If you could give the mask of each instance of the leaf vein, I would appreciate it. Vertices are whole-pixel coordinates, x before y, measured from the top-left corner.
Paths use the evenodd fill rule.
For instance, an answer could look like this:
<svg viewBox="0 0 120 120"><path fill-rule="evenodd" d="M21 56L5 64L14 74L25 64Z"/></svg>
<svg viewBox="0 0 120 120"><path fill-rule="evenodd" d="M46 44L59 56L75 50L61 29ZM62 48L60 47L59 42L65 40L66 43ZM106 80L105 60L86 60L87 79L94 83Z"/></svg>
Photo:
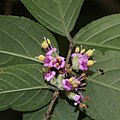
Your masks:
<svg viewBox="0 0 120 120"><path fill-rule="evenodd" d="M84 41L84 42L88 42L89 40L90 39L101 33L105 32L105 31L118 25L120 25L120 23L115 23L114 25L108 26L107 27L102 29L102 30L99 31L94 34L93 34L90 36L85 40Z"/></svg>
<svg viewBox="0 0 120 120"><path fill-rule="evenodd" d="M36 6L47 15L51 16L53 18L59 22L61 23L61 22L58 18L54 16L50 13L44 9L43 9L40 7L32 0L32 1L34 4Z"/></svg>
<svg viewBox="0 0 120 120"><path fill-rule="evenodd" d="M34 37L30 34L28 34L30 33L26 31L16 24L8 20L6 20L16 26L18 29L26 33L27 35L33 39L34 39L35 42L39 45L41 45L41 43L39 43L39 41Z"/></svg>
<svg viewBox="0 0 120 120"><path fill-rule="evenodd" d="M17 78L23 82L27 84L25 85L29 85L27 86L31 87L33 86L22 78L12 73L8 72L5 72L0 74L8 74Z"/></svg>
<svg viewBox="0 0 120 120"><path fill-rule="evenodd" d="M41 91L40 89L37 93L36 91L36 94L35 94L28 100L22 104L16 106L16 108L23 106L27 104L35 98Z"/></svg>
<svg viewBox="0 0 120 120"><path fill-rule="evenodd" d="M42 83L36 78L31 75L31 74L24 70L19 68L16 68L19 70L25 73L35 80L37 82L42 85Z"/></svg>
<svg viewBox="0 0 120 120"><path fill-rule="evenodd" d="M115 35L117 36L114 36L105 40L104 41L99 44L102 45L113 40L113 39L118 38L120 37L120 35Z"/></svg>
<svg viewBox="0 0 120 120"><path fill-rule="evenodd" d="M79 2L75 8L72 15L71 14L71 19L70 17L69 21L67 25L67 29L68 29L73 17L74 17L75 14L78 8L80 3L82 2L79 0Z"/></svg>
<svg viewBox="0 0 120 120"><path fill-rule="evenodd" d="M49 86L36 86L38 87L25 88L23 88L15 90L8 90L1 92L0 90L0 95L3 94L13 93L16 92L29 91L43 89L50 89Z"/></svg>
<svg viewBox="0 0 120 120"><path fill-rule="evenodd" d="M19 40L18 40L12 36L6 31L5 31L2 29L0 29L3 33L7 35L18 43L23 49L27 54L29 56L30 56L29 52L27 50L23 45L20 41L19 43Z"/></svg>

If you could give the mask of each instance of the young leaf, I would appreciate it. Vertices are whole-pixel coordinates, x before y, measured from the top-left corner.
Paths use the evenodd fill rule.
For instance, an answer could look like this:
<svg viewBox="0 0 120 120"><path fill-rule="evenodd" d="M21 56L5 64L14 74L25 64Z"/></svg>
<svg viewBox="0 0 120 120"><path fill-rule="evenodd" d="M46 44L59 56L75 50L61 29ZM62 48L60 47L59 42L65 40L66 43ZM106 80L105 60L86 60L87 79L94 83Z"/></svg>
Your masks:
<svg viewBox="0 0 120 120"><path fill-rule="evenodd" d="M105 52L105 55L103 55L99 52L95 54L95 60L97 61L94 66L91 70L94 72L93 76L89 77L88 80L88 86L86 92L90 97L90 100L88 101L89 107L88 111L87 109L87 114L91 117L97 120L105 120L109 119L118 120L120 119L120 82L120 52L116 51L109 51ZM104 74L101 74L101 70L102 72Z"/></svg>
<svg viewBox="0 0 120 120"><path fill-rule="evenodd" d="M67 103L67 101L63 100L59 100L58 104L56 105L52 115L51 118L52 116L51 120L77 120L79 112L77 111L75 111L75 107L72 106ZM30 120L28 119L35 120L43 120L44 116L45 112L46 114L47 108L48 107L43 107L45 108L41 109L38 111L32 113L28 113L23 115L23 120Z"/></svg>
<svg viewBox="0 0 120 120"><path fill-rule="evenodd" d="M76 43L76 44L81 45L82 43L82 45L91 47L103 50L107 49L114 50L119 50L120 52L120 14L115 14L117 15L112 15L105 17L102 18L91 23L80 30L74 38Z"/></svg>
<svg viewBox="0 0 120 120"><path fill-rule="evenodd" d="M35 59L35 56L39 56L38 55L43 53L41 49L41 42L43 41L43 37L46 37L50 39L53 44L53 46L57 47L56 41L55 40L53 36L43 27L37 23L34 22L28 19L21 17L4 16L0 16L0 46L0 110L4 110L10 108L17 110L24 111L29 111L37 109L42 107L49 103L51 98L51 94L48 90L49 88L45 83L43 77L42 71L41 70L42 68L39 61Z"/></svg>
<svg viewBox="0 0 120 120"><path fill-rule="evenodd" d="M21 0L26 7L35 18L42 24L46 27L54 32L55 32L62 35L67 36L69 32L73 29L74 26L80 11L82 5L84 0Z"/></svg>

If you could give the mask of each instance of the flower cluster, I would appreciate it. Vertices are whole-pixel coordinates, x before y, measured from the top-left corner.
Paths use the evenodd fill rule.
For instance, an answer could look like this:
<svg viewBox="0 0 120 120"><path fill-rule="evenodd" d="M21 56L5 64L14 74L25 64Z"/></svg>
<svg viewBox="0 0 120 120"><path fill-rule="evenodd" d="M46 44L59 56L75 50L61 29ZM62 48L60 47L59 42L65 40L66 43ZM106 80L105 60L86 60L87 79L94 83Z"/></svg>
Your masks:
<svg viewBox="0 0 120 120"><path fill-rule="evenodd" d="M66 63L65 58L59 55L57 51L57 48L53 48L49 39L44 38L44 40L42 44L41 45L42 49L45 51L45 55L40 55L37 57L36 58L41 61L46 69L46 70L44 73L44 79L51 85L56 87L60 90L64 90L68 98L74 101L74 106L79 105L81 109L82 108L86 108L87 106L85 103L85 102L88 98L88 96L86 96L84 97L81 92L85 90L86 82L86 73L90 65L91 66L96 62L90 59L93 53L94 49L93 50L89 50L87 51L81 47L81 51L79 47L76 47L75 51L71 56L71 61L68 63ZM79 72L80 74L80 75L78 74Z"/></svg>

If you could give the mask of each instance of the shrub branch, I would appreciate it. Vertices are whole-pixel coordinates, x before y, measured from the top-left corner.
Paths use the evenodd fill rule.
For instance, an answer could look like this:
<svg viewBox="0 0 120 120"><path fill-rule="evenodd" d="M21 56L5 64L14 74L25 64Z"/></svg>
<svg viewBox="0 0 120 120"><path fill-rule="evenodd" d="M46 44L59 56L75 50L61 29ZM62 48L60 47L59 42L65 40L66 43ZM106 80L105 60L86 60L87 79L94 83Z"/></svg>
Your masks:
<svg viewBox="0 0 120 120"><path fill-rule="evenodd" d="M49 120L51 117L52 110L54 106L55 102L59 96L59 91L58 90L54 92L53 95L52 99L50 103L47 111L43 120Z"/></svg>

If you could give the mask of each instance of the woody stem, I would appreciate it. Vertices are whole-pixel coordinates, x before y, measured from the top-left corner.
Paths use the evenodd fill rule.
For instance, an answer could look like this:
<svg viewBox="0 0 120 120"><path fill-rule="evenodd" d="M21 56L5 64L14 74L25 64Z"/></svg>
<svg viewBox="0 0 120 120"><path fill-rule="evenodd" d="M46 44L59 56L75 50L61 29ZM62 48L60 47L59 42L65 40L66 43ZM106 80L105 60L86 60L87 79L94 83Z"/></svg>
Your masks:
<svg viewBox="0 0 120 120"><path fill-rule="evenodd" d="M49 120L51 117L52 110L54 106L55 102L59 96L59 91L57 89L53 94L53 96L48 108L48 109L43 120Z"/></svg>
<svg viewBox="0 0 120 120"><path fill-rule="evenodd" d="M69 61L70 57L70 56L72 52L74 45L73 39L70 35L69 33L67 36L68 41L70 42L69 47L68 53L66 59L66 68Z"/></svg>

